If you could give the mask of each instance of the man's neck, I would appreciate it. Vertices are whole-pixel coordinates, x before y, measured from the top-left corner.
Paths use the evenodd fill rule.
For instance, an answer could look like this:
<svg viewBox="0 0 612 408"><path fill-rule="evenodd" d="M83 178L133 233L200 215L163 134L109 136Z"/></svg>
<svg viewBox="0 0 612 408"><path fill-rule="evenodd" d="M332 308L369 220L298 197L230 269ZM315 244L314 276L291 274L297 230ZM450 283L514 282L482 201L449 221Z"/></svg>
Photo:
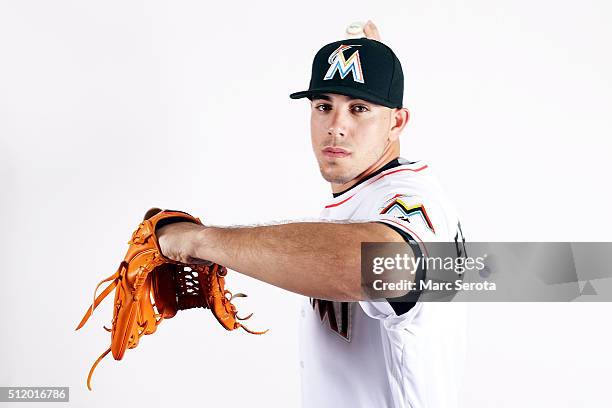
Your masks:
<svg viewBox="0 0 612 408"><path fill-rule="evenodd" d="M331 183L332 191L334 194L346 191L364 179L376 172L391 161L398 158L400 151L398 142L389 145L378 160L352 180L346 183L341 184Z"/></svg>

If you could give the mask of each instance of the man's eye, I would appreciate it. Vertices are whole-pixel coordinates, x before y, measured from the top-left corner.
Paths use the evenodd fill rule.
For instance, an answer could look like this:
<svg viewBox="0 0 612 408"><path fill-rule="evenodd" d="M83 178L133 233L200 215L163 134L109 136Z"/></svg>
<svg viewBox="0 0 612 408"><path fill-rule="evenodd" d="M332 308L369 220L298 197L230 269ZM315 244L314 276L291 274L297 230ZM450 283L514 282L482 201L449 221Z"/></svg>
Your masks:
<svg viewBox="0 0 612 408"><path fill-rule="evenodd" d="M352 108L355 112L360 113L367 112L369 110L366 106L362 105L356 105Z"/></svg>
<svg viewBox="0 0 612 408"><path fill-rule="evenodd" d="M319 111L326 111L330 109L330 106L327 104L322 104L315 106L315 109Z"/></svg>

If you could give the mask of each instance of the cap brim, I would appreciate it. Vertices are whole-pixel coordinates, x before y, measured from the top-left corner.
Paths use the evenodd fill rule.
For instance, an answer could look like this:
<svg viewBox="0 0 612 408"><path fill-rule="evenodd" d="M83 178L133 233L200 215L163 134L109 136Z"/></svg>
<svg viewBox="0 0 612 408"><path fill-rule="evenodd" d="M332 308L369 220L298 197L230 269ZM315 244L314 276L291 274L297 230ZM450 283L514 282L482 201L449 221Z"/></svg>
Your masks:
<svg viewBox="0 0 612 408"><path fill-rule="evenodd" d="M350 87L336 86L330 86L328 87L313 89L293 93L289 95L291 99L298 99L306 97L310 98L315 95L319 95L329 93L338 94L364 100L391 108L400 108L402 107L393 104L387 100L371 93Z"/></svg>

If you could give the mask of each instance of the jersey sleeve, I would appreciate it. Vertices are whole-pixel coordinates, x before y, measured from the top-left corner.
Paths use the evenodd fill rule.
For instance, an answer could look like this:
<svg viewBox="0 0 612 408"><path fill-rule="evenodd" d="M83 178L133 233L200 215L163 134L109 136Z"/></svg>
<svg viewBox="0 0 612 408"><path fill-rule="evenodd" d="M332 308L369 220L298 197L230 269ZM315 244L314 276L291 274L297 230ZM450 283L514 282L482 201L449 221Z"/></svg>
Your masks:
<svg viewBox="0 0 612 408"><path fill-rule="evenodd" d="M443 205L434 198L403 192L399 189L381 195L376 201L375 207L370 210L371 220L385 225L397 232L410 246L416 256L427 255L427 243L449 241L452 235L449 226L454 213L450 208L446 212ZM365 313L371 317L381 320L385 320L385 326L394 327L400 327L410 322L416 315L420 309L418 298L421 292L414 290L401 298L383 299L359 302ZM421 267L415 273L416 282L426 279L427 271Z"/></svg>

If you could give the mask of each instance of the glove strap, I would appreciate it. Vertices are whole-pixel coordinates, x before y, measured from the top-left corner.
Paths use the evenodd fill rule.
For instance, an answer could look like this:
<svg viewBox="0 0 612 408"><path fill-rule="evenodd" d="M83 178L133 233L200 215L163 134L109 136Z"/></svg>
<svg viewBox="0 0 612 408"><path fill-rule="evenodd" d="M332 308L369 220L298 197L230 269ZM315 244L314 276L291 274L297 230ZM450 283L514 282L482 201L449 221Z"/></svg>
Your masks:
<svg viewBox="0 0 612 408"><path fill-rule="evenodd" d="M118 269L114 274L103 280L99 282L94 291L94 301L88 309L83 317L81 321L75 330L79 330L88 320L92 314L95 309L103 300L117 285L119 281L120 272L123 267L124 269L124 263L122 262ZM106 287L102 293L96 297L97 289L104 283L109 281L112 280L114 281Z"/></svg>
<svg viewBox="0 0 612 408"><path fill-rule="evenodd" d="M102 359L111 351L111 347L109 347L106 351L102 353L94 363L92 366L88 375L87 382L87 386L90 391L92 390L91 383L91 379L94 371L97 366Z"/></svg>

